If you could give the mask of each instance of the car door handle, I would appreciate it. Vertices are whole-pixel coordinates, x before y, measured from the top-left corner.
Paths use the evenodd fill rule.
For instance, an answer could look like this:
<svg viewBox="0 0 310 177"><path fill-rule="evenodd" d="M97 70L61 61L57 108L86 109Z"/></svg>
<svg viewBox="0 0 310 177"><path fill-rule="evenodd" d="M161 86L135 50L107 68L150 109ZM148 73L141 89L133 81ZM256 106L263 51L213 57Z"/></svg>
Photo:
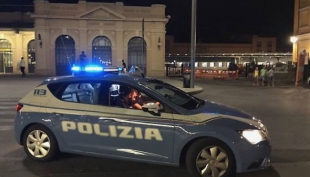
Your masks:
<svg viewBox="0 0 310 177"><path fill-rule="evenodd" d="M53 112L53 114L55 114L57 116L63 116L63 114L61 113Z"/></svg>
<svg viewBox="0 0 310 177"><path fill-rule="evenodd" d="M114 119L99 119L99 123L116 123L116 120Z"/></svg>

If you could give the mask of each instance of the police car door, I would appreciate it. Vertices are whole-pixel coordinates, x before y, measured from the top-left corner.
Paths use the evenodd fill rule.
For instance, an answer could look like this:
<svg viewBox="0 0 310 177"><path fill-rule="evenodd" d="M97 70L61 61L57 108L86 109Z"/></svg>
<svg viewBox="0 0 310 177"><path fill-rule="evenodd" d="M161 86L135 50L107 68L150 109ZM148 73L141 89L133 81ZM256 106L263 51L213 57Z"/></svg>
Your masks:
<svg viewBox="0 0 310 177"><path fill-rule="evenodd" d="M104 149L104 153L110 155L125 158L133 158L145 161L172 162L174 130L174 123L172 114L163 112L159 114L155 114L134 109L116 107L113 103L118 95L119 93L120 84L114 83L108 84L106 83L102 85L109 85L110 87L108 93L109 97L109 101L108 105L99 106L97 110L100 110L100 116L93 116L91 120L93 125L99 125L98 129L94 132L100 138L101 148ZM101 95L98 102L100 102L107 97ZM108 90L101 90L101 93L104 93Z"/></svg>
<svg viewBox="0 0 310 177"><path fill-rule="evenodd" d="M56 96L59 98L52 98L48 104L47 112L49 112L53 123L60 136L66 151L78 151L85 152L102 153L103 150L100 148L101 142L100 144L101 137L96 134L97 128L98 130L98 125L94 124L91 122L93 115L97 118L101 116L98 112L98 96L100 89L101 84L100 81L80 81L78 82L69 82L63 85L64 86L59 86L61 91Z"/></svg>

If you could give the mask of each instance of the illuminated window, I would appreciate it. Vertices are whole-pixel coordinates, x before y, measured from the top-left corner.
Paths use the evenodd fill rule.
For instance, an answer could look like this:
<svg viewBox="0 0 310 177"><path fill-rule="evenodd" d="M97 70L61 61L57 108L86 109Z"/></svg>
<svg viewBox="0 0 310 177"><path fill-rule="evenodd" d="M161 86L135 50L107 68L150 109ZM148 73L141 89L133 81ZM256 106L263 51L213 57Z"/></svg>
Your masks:
<svg viewBox="0 0 310 177"><path fill-rule="evenodd" d="M219 67L223 67L223 62L219 62Z"/></svg>
<svg viewBox="0 0 310 177"><path fill-rule="evenodd" d="M208 64L207 62L203 62L202 65L202 67L208 67L207 63Z"/></svg>
<svg viewBox="0 0 310 177"><path fill-rule="evenodd" d="M229 67L230 62L227 62L227 67Z"/></svg>
<svg viewBox="0 0 310 177"><path fill-rule="evenodd" d="M195 67L198 67L198 62L195 62Z"/></svg>
<svg viewBox="0 0 310 177"><path fill-rule="evenodd" d="M210 62L210 67L214 67L214 65L215 67L214 62Z"/></svg>

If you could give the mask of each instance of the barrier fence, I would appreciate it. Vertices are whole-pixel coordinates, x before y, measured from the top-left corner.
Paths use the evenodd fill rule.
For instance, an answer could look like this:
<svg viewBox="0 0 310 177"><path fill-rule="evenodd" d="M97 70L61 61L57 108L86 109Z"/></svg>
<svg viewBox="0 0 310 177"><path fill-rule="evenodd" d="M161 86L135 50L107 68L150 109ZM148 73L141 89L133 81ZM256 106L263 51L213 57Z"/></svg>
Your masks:
<svg viewBox="0 0 310 177"><path fill-rule="evenodd" d="M219 70L206 70L196 69L195 72L195 78L200 79L238 79L239 75L238 76L238 71ZM185 70L184 74L185 73L190 74L190 70Z"/></svg>

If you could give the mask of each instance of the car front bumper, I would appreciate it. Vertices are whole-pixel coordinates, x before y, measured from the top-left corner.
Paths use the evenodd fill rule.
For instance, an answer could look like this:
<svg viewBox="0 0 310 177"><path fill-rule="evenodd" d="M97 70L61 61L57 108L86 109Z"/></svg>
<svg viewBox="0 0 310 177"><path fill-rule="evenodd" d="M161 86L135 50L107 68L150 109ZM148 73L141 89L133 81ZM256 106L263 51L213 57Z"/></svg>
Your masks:
<svg viewBox="0 0 310 177"><path fill-rule="evenodd" d="M238 149L236 153L235 153L237 165L237 172L240 173L261 170L268 168L270 165L271 143L267 140L255 145L250 144L246 141L244 141L240 144Z"/></svg>

